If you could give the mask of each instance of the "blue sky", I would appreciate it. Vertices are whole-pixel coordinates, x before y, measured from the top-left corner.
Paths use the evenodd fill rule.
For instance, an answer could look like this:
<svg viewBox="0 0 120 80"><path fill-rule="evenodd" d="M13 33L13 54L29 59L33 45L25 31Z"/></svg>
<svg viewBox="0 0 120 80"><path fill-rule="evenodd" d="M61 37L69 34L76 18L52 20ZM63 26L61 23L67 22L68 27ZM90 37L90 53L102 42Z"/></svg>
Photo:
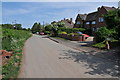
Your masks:
<svg viewBox="0 0 120 80"><path fill-rule="evenodd" d="M22 24L22 27L29 28L31 28L34 23L36 22L40 22L42 24L44 20L45 23L49 23L53 21L57 21L60 20L64 18L73 18L73 22L74 21L78 13L84 13L82 14L92 12L97 10L97 8L103 5L106 6L112 6L117 7L118 5L118 3L116 2L2 2L2 23L12 23L15 19L17 22L18 23Z"/></svg>

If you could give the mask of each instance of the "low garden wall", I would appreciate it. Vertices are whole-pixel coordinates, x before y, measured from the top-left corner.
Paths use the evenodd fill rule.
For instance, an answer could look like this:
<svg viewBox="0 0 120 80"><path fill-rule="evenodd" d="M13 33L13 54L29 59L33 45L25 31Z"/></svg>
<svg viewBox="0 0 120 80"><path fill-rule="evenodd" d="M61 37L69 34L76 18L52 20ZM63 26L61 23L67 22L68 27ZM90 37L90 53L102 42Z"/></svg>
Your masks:
<svg viewBox="0 0 120 80"><path fill-rule="evenodd" d="M64 38L74 41L85 41L85 36L80 35L80 36L73 35L63 34L59 34L58 36L62 38Z"/></svg>

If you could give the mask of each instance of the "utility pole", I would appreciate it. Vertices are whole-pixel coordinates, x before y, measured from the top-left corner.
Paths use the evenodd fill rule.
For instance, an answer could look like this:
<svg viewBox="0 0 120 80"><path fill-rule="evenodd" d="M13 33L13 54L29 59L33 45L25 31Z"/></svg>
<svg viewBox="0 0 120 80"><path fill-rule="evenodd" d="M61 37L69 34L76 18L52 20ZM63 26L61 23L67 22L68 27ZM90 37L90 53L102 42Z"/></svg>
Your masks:
<svg viewBox="0 0 120 80"><path fill-rule="evenodd" d="M17 21L18 20L14 20L12 23L12 24L15 29L16 26L14 25L18 23L16 23Z"/></svg>
<svg viewBox="0 0 120 80"><path fill-rule="evenodd" d="M118 3L118 9L120 9L120 0Z"/></svg>

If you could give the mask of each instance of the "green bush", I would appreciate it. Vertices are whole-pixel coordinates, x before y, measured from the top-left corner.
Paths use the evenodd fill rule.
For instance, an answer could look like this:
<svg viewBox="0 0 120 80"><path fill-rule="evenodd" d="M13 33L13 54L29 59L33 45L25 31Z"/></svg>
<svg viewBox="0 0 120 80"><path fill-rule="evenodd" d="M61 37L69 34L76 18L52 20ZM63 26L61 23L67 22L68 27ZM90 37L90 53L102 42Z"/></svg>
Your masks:
<svg viewBox="0 0 120 80"><path fill-rule="evenodd" d="M111 40L110 42L109 40L110 48L114 48L118 46L120 46L120 40ZM93 47L102 48L106 48L106 40L102 41L104 42L97 43L92 45Z"/></svg>
<svg viewBox="0 0 120 80"><path fill-rule="evenodd" d="M51 34L51 32L49 31L45 31L45 34Z"/></svg>
<svg viewBox="0 0 120 80"><path fill-rule="evenodd" d="M59 34L68 34L66 32L62 32Z"/></svg>
<svg viewBox="0 0 120 80"><path fill-rule="evenodd" d="M94 44L91 46L98 48L105 48L106 46L106 41L101 42L96 44Z"/></svg>
<svg viewBox="0 0 120 80"><path fill-rule="evenodd" d="M69 33L68 35L70 36L74 36L74 33Z"/></svg>
<svg viewBox="0 0 120 80"><path fill-rule="evenodd" d="M110 29L109 31L106 27L102 27L96 32L95 36L96 40L96 42L101 42L105 40L107 39L105 38L109 38L111 34Z"/></svg>
<svg viewBox="0 0 120 80"><path fill-rule="evenodd" d="M85 30L84 28L68 28L62 27L58 27L58 30L61 31L69 33L82 32L83 32L84 34Z"/></svg>
<svg viewBox="0 0 120 80"><path fill-rule="evenodd" d="M4 75L3 78L3 80L9 78L16 78L20 68L20 64L22 56L22 49L24 45L24 43L32 34L30 32L22 30L18 30L6 29L2 29L3 36L2 37L2 41L3 39L2 44L2 49L9 51L13 51L14 53L13 54L9 60L8 62L7 60L7 63L2 65L2 75ZM19 60L17 57L15 56L19 56ZM16 62L18 65L15 65Z"/></svg>

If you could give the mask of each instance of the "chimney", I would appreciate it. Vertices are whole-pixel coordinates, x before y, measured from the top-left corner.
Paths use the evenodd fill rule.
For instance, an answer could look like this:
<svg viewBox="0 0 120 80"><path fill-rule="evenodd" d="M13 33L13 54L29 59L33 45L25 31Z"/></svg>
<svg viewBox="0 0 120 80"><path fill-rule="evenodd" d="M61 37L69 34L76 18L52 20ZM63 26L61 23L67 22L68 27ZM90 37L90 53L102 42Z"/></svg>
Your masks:
<svg viewBox="0 0 120 80"><path fill-rule="evenodd" d="M72 24L72 18L70 18L70 24Z"/></svg>
<svg viewBox="0 0 120 80"><path fill-rule="evenodd" d="M100 7L98 7L98 12L100 9Z"/></svg>

